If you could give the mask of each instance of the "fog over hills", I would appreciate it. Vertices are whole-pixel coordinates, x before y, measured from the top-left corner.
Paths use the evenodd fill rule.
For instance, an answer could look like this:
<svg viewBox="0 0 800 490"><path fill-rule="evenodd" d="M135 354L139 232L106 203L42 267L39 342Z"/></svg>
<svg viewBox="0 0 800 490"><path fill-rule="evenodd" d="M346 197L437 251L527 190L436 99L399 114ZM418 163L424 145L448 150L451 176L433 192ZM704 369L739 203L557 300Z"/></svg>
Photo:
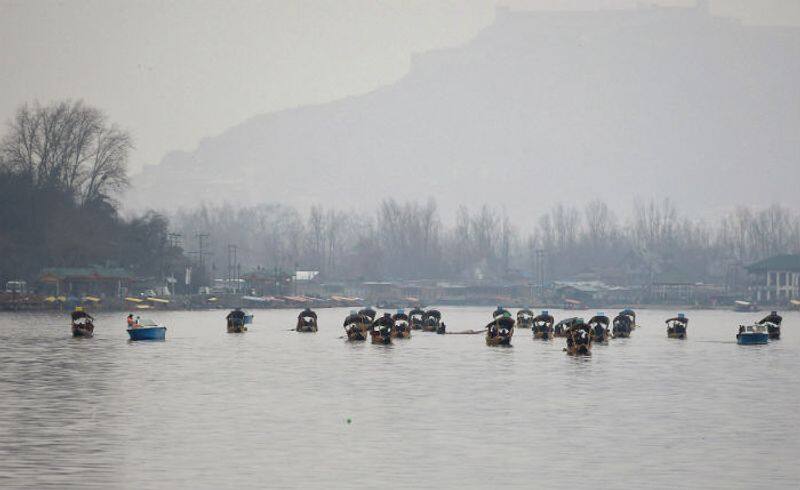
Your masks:
<svg viewBox="0 0 800 490"><path fill-rule="evenodd" d="M466 45L417 55L407 76L397 82L361 96L254 117L220 135L205 139L194 152L170 152L159 165L145 167L128 196L130 208L147 205L166 209L206 202L280 202L304 208L316 203L369 211L381 197L419 198L435 197L447 218L458 204L504 206L513 219L527 223L552 201L583 203L599 196L618 209L628 208L633 196L671 196L682 210L704 214L739 204L800 203L796 187L800 172L800 28L744 26L734 20L710 16L702 9L645 7L627 11L573 12L521 12L498 9L495 22Z"/></svg>

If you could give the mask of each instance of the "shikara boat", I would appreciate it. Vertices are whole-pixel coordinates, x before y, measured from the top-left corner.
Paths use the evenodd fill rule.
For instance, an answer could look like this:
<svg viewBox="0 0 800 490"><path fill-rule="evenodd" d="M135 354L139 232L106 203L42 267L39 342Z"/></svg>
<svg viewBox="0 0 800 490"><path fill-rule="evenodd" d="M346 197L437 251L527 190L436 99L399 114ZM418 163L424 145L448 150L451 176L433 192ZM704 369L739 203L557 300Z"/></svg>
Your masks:
<svg viewBox="0 0 800 490"><path fill-rule="evenodd" d="M159 325L151 319L138 320L140 321L136 325L127 329L131 341L161 340L165 340L166 327Z"/></svg>
<svg viewBox="0 0 800 490"><path fill-rule="evenodd" d="M516 328L524 329L528 329L533 327L535 314L528 308L518 310L516 317Z"/></svg>
<svg viewBox="0 0 800 490"><path fill-rule="evenodd" d="M543 310L540 314L533 318L532 332L535 339L548 340L554 338L554 318L547 310Z"/></svg>
<svg viewBox="0 0 800 490"><path fill-rule="evenodd" d="M584 322L582 318L575 317L571 317L560 321L554 325L553 329L554 333L554 337L567 337L567 331L570 326L577 321L580 320L580 324Z"/></svg>
<svg viewBox="0 0 800 490"><path fill-rule="evenodd" d="M93 317L86 313L82 307L76 307L74 311L71 314L71 329L73 337L81 337L88 338L93 337L93 332L94 328L93 321Z"/></svg>
<svg viewBox="0 0 800 490"><path fill-rule="evenodd" d="M442 324L441 319L441 314L439 310L434 309L430 309L425 312L423 319L423 323L422 330L430 332L438 332L438 331Z"/></svg>
<svg viewBox="0 0 800 490"><path fill-rule="evenodd" d="M629 308L627 308L620 311L618 315L625 315L629 317L631 321L631 330L635 330L638 326L637 322L637 318L636 314L634 310Z"/></svg>
<svg viewBox="0 0 800 490"><path fill-rule="evenodd" d="M741 312L756 312L760 310L757 304L749 301L739 300L734 301L734 311Z"/></svg>
<svg viewBox="0 0 800 490"><path fill-rule="evenodd" d="M358 315L363 315L369 318L371 322L375 320L377 313L374 309L370 307L366 307L358 311Z"/></svg>
<svg viewBox="0 0 800 490"><path fill-rule="evenodd" d="M590 326L584 322L582 318L570 318L565 326L565 330L567 342L566 352L570 355L590 355L592 346L592 336Z"/></svg>
<svg viewBox="0 0 800 490"><path fill-rule="evenodd" d="M667 325L667 334L668 338L685 339L687 335L687 329L689 320L683 313L679 313L677 317L670 318L665 321Z"/></svg>
<svg viewBox="0 0 800 490"><path fill-rule="evenodd" d="M240 308L233 309L226 317L227 327L227 333L242 333L247 331L248 329L246 325L252 322L253 316L248 314Z"/></svg>
<svg viewBox="0 0 800 490"><path fill-rule="evenodd" d="M769 315L757 322L757 324L766 325L769 339L774 340L780 339L781 334L781 330L782 318L776 311L772 311Z"/></svg>
<svg viewBox="0 0 800 490"><path fill-rule="evenodd" d="M411 329L409 317L401 308L392 316L393 324L390 334L393 338L403 338L407 339L411 337Z"/></svg>
<svg viewBox="0 0 800 490"><path fill-rule="evenodd" d="M515 321L507 312L505 315L497 317L490 323L486 327L486 344L490 346L509 346L514 332Z"/></svg>
<svg viewBox="0 0 800 490"><path fill-rule="evenodd" d="M392 343L392 331L394 328L394 321L392 317L389 313L385 313L383 316L378 318L372 322L370 333L373 344L388 344Z"/></svg>
<svg viewBox="0 0 800 490"><path fill-rule="evenodd" d="M413 308L409 313L409 320L412 330L420 330L423 328L425 312L422 308Z"/></svg>
<svg viewBox="0 0 800 490"><path fill-rule="evenodd" d="M751 325L740 325L739 330L736 336L737 342L740 345L751 345L768 344L769 336L766 325L756 323Z"/></svg>
<svg viewBox="0 0 800 490"><path fill-rule="evenodd" d="M597 312L599 313L591 318L588 323L593 342L606 342L609 340L610 336L609 326L610 322L609 318L603 312Z"/></svg>
<svg viewBox="0 0 800 490"><path fill-rule="evenodd" d="M308 308L306 308L298 315L296 327L296 332L308 332L312 333L318 331L317 316L315 312Z"/></svg>
<svg viewBox="0 0 800 490"><path fill-rule="evenodd" d="M635 316L632 316L627 313L632 310L623 310L613 319L612 326L612 330L613 338L625 338L630 337L635 323Z"/></svg>
<svg viewBox="0 0 800 490"><path fill-rule="evenodd" d="M367 338L371 329L372 323L371 319L364 315L359 314L353 309L345 319L343 325L349 341L365 341Z"/></svg>

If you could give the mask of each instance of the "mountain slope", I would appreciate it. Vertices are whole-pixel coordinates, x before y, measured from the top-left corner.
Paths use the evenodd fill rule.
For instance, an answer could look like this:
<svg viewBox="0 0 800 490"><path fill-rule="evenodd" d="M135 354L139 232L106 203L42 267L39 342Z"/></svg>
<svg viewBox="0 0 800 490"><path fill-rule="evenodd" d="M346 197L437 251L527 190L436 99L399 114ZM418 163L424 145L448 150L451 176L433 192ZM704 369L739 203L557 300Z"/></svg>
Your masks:
<svg viewBox="0 0 800 490"><path fill-rule="evenodd" d="M583 201L600 196L615 206L627 206L633 196L671 196L683 209L713 209L737 204L800 203L793 184L800 176L800 29L749 27L687 8L648 8L639 10L584 13L527 13L499 10L495 23L466 45L416 56L408 75L396 83L362 96L259 116L204 142L192 153L172 153L134 179L134 202L166 207L208 201L278 201L303 207L316 202L364 210L383 197L422 198L435 195L447 214L459 204L491 203L505 206L513 218L525 222L549 201Z"/></svg>

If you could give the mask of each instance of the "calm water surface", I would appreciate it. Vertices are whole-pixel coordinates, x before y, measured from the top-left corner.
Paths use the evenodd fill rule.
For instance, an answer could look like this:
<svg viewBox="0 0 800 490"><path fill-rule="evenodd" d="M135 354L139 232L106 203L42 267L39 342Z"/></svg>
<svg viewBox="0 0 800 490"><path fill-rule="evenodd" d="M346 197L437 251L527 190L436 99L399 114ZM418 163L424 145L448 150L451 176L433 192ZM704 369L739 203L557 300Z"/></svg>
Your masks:
<svg viewBox="0 0 800 490"><path fill-rule="evenodd" d="M153 313L168 329L166 342L128 343L122 314L99 314L94 339L71 339L66 314L0 314L0 487L65 488L446 488L473 487L630 488L798 488L800 484L800 313L785 313L783 339L764 346L737 346L734 339L737 324L760 315L718 311L691 311L688 340L667 340L663 320L674 311L641 310L633 337L596 346L591 358L571 358L561 351L565 340L534 341L529 331L516 331L512 348L488 348L482 336L415 333L412 339L388 347L343 341L341 323L347 309L320 310L320 330L316 335L292 332L296 311L255 310L255 323L246 334L226 334L223 311ZM493 308L443 308L449 331L481 328Z"/></svg>

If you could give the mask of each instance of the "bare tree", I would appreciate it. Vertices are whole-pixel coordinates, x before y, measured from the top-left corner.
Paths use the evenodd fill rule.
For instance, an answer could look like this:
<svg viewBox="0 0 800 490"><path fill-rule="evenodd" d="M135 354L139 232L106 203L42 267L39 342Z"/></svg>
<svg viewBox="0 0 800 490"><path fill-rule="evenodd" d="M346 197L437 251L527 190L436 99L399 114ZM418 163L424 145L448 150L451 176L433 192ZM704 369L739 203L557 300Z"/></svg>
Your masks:
<svg viewBox="0 0 800 490"><path fill-rule="evenodd" d="M35 187L46 189L59 189L69 192L77 202L82 204L112 200L111 194L127 186L128 182L126 171L128 155L132 147L132 140L129 134L116 126L108 123L106 116L96 108L86 106L81 102L62 101L46 106L37 103L21 106L10 124L8 132L0 144L0 160L12 170L26 176Z"/></svg>

